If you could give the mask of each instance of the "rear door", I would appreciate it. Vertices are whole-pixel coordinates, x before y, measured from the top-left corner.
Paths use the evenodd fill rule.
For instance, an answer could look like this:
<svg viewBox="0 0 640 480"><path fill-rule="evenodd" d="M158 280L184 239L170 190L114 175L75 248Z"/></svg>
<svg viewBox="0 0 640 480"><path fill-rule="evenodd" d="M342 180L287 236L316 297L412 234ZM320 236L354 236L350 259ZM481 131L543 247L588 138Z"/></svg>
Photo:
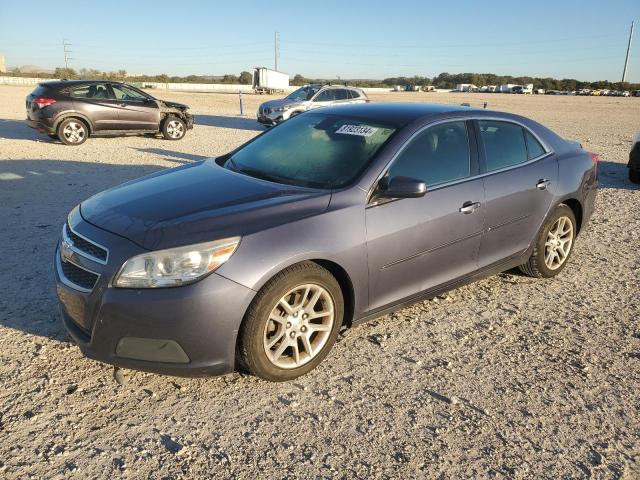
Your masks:
<svg viewBox="0 0 640 480"><path fill-rule="evenodd" d="M93 131L117 130L119 122L118 109L117 103L107 83L91 83L74 87L69 90L69 94L73 101L75 109L89 118L93 125Z"/></svg>
<svg viewBox="0 0 640 480"><path fill-rule="evenodd" d="M526 250L535 238L540 227L552 203L557 183L558 167L556 156L530 131L519 124L507 121L487 120L478 120L476 124L479 138L481 166L485 174L484 179L486 196L485 207L485 232L482 239L479 257L479 267L486 266Z"/></svg>
<svg viewBox="0 0 640 480"><path fill-rule="evenodd" d="M155 131L159 129L160 117L160 110L156 101L133 88L126 85L118 84L111 84L110 86L117 103L119 119L120 119L120 129L125 130L138 130Z"/></svg>
<svg viewBox="0 0 640 480"><path fill-rule="evenodd" d="M376 309L445 283L474 271L477 267L477 256L484 224L482 205L484 201L483 179L478 177L477 159L471 122L452 121L429 127L407 143L385 174L391 177L404 176L423 180L427 185L427 192L424 197L389 200L373 198L365 212L369 274L370 308Z"/></svg>

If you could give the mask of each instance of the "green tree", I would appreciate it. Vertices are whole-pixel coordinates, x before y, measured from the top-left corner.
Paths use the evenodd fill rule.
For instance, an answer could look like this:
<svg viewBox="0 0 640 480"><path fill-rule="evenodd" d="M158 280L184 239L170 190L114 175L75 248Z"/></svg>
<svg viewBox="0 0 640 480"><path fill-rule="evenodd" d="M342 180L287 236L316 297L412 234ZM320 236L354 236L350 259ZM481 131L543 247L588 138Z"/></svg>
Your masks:
<svg viewBox="0 0 640 480"><path fill-rule="evenodd" d="M253 80L253 76L250 72L246 71L242 71L240 74L239 79L239 83L242 84L249 85L247 84L252 84Z"/></svg>

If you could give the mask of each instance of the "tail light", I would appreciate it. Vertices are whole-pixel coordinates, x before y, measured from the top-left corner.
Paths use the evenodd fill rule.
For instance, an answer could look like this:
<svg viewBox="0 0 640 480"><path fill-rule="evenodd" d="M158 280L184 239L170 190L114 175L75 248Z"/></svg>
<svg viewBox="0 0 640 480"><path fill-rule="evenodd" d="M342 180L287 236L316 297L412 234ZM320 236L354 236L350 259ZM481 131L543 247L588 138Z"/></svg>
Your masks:
<svg viewBox="0 0 640 480"><path fill-rule="evenodd" d="M596 153L589 152L589 154L593 162L596 173L597 175L597 169L599 161L599 155Z"/></svg>
<svg viewBox="0 0 640 480"><path fill-rule="evenodd" d="M36 97L36 98L32 100L32 104L36 104L39 108L43 108L50 105L57 102L56 101L55 99L54 99L42 97Z"/></svg>

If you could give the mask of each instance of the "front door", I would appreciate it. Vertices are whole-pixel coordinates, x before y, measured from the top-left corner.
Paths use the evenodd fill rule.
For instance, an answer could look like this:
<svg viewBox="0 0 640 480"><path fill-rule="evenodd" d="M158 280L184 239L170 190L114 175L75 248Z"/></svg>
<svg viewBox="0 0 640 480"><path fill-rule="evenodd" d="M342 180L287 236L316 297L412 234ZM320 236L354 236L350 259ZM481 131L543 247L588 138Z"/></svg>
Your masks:
<svg viewBox="0 0 640 480"><path fill-rule="evenodd" d="M503 121L479 120L477 124L479 128L480 144L482 152L481 159L487 174L484 178L486 197L485 220L486 224L479 255L479 267L486 266L525 251L534 240L552 203L558 176L558 165L555 155L544 147L529 130L517 124Z"/></svg>
<svg viewBox="0 0 640 480"><path fill-rule="evenodd" d="M427 185L427 192L423 197L392 200L374 197L365 211L366 219L370 293L370 309L374 310L470 273L477 268L477 256L484 224L483 214L484 190L482 178L474 178L477 171L475 148L470 148L468 129L471 125L462 120L430 126L407 143L385 174L390 177L403 176L423 180Z"/></svg>
<svg viewBox="0 0 640 480"><path fill-rule="evenodd" d="M111 84L118 108L118 113L120 121L119 129L126 130L159 130L160 112L157 102L144 95L136 90L125 85L117 84Z"/></svg>

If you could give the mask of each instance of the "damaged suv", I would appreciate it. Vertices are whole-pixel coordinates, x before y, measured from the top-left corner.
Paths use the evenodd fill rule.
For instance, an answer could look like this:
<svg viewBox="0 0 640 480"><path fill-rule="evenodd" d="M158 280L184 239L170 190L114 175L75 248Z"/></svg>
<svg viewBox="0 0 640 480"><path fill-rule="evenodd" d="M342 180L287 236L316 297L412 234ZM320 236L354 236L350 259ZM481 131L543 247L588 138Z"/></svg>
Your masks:
<svg viewBox="0 0 640 480"><path fill-rule="evenodd" d="M188 111L188 106L178 103L160 100L132 86L121 82L103 81L68 80L41 83L26 99L27 122L29 126L49 135L67 145L81 145L90 135L135 133L160 134L167 140L181 140L188 130L193 128L193 117Z"/></svg>

